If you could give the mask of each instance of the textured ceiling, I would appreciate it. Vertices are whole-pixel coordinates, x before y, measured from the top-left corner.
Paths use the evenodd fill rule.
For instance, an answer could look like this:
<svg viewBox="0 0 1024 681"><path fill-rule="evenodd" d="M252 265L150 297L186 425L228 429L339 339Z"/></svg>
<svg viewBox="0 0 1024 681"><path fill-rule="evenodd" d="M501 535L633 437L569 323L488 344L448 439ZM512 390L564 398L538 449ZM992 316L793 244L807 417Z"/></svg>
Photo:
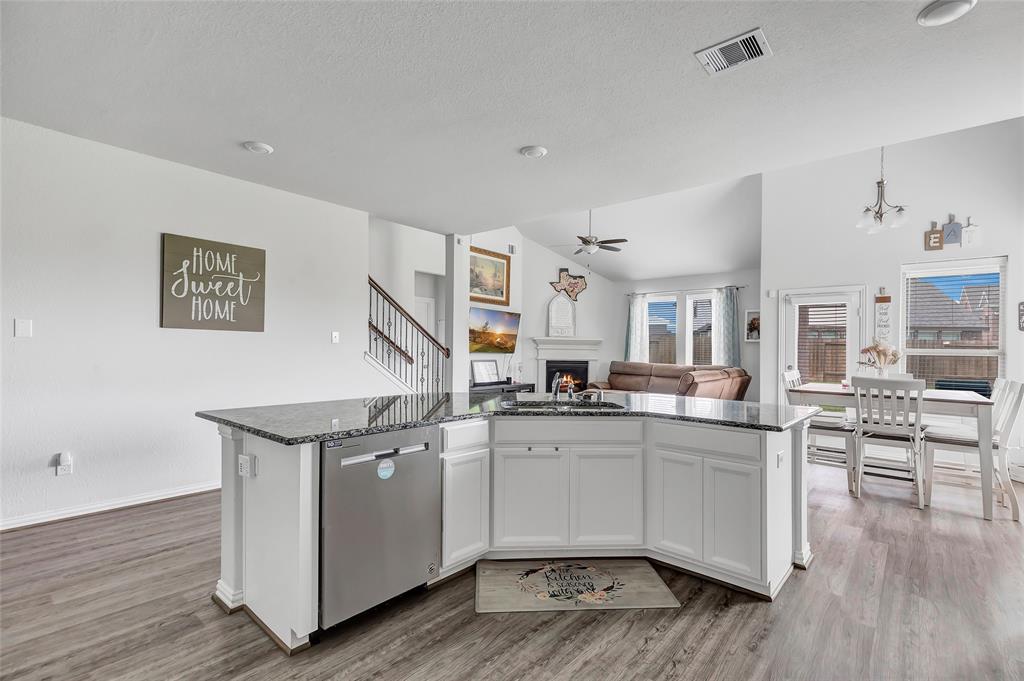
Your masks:
<svg viewBox="0 0 1024 681"><path fill-rule="evenodd" d="M388 219L441 232L476 231L685 188L1024 114L1024 3L984 0L959 23L927 30L914 23L922 2L794 2L480 3L2 2L3 114L15 119L376 213ZM692 52L760 25L776 55L712 79L704 74ZM238 148L245 139L266 140L278 149L271 157L257 157ZM543 144L552 150L547 158L532 162L515 154L523 144Z"/></svg>
<svg viewBox="0 0 1024 681"><path fill-rule="evenodd" d="M599 252L592 255L573 255L578 243L576 236L587 234L588 218L586 211L563 213L518 225L518 229L526 236L592 270L614 280L634 280L732 271L760 266L761 199L761 178L757 175L593 209L593 233L603 238L628 238L628 244L617 244L623 250L619 253Z"/></svg>

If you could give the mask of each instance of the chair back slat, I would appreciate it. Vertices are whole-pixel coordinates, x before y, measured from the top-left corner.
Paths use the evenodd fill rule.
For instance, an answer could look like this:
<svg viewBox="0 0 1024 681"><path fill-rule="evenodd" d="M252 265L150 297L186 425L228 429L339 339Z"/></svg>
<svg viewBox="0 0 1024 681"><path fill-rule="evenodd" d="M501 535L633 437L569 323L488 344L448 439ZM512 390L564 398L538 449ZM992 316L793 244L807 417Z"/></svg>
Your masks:
<svg viewBox="0 0 1024 681"><path fill-rule="evenodd" d="M993 435L999 438L1000 446L1005 448L1009 444L1014 428L1024 409L1024 383L1016 381L1007 381L1000 397L1000 402L993 411Z"/></svg>
<svg viewBox="0 0 1024 681"><path fill-rule="evenodd" d="M851 382L855 393L857 418L856 428L859 434L870 432L898 436L903 435L916 442L920 440L921 432L922 397L927 383L921 379L893 378L878 378L862 376L853 376Z"/></svg>
<svg viewBox="0 0 1024 681"><path fill-rule="evenodd" d="M797 387L802 384L801 376L799 370L788 370L783 372L783 379L784 387L789 388Z"/></svg>

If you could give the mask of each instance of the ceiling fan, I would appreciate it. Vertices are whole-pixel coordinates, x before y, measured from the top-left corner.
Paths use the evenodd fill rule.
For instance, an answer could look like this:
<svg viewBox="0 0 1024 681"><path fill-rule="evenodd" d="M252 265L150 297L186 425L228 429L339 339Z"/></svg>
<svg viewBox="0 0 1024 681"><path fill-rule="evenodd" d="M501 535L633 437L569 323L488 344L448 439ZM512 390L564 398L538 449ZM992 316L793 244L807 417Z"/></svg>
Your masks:
<svg viewBox="0 0 1024 681"><path fill-rule="evenodd" d="M600 250L605 250L619 253L622 249L609 244L623 243L627 243L629 239L621 238L600 240L592 234L592 211L588 210L588 235L584 236L578 235L577 237L580 241L579 248L574 252L574 256L582 253L593 254Z"/></svg>

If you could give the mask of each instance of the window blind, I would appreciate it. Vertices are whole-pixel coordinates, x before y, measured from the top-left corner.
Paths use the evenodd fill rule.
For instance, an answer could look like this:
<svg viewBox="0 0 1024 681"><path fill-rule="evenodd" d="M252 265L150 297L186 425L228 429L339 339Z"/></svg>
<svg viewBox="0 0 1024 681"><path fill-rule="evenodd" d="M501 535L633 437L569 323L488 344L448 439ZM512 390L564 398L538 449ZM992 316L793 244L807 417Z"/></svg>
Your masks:
<svg viewBox="0 0 1024 681"><path fill-rule="evenodd" d="M999 374L1001 357L1000 318L1002 306L1001 273L996 271L948 274L909 275L905 276L903 334L906 357L906 371L926 380L929 387L986 391Z"/></svg>
<svg viewBox="0 0 1024 681"><path fill-rule="evenodd" d="M847 377L847 305L843 303L820 304L800 305L798 309L797 340L797 367L804 382L840 383Z"/></svg>
<svg viewBox="0 0 1024 681"><path fill-rule="evenodd" d="M676 363L677 311L677 304L675 299L669 300L653 300L648 302L649 361L656 363Z"/></svg>
<svg viewBox="0 0 1024 681"><path fill-rule="evenodd" d="M694 365L707 365L712 364L713 351L712 338L713 325L712 302L710 298L700 298L692 300L692 325L691 338L693 346L692 353L692 361Z"/></svg>

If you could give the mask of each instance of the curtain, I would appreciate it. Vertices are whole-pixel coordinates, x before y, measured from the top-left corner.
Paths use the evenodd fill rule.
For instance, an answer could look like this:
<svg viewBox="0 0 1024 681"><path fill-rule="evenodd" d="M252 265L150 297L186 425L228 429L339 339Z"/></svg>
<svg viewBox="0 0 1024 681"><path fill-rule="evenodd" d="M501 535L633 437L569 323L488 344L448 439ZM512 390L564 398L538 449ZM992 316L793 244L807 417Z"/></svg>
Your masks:
<svg viewBox="0 0 1024 681"><path fill-rule="evenodd" d="M716 291L713 297L713 317L714 321L713 332L713 363L733 367L739 367L741 360L740 354L741 340L739 324L738 291L737 287L729 286Z"/></svg>
<svg viewBox="0 0 1024 681"><path fill-rule="evenodd" d="M626 346L626 361L649 362L648 307L647 294L637 294L632 296L630 303L627 325Z"/></svg>

